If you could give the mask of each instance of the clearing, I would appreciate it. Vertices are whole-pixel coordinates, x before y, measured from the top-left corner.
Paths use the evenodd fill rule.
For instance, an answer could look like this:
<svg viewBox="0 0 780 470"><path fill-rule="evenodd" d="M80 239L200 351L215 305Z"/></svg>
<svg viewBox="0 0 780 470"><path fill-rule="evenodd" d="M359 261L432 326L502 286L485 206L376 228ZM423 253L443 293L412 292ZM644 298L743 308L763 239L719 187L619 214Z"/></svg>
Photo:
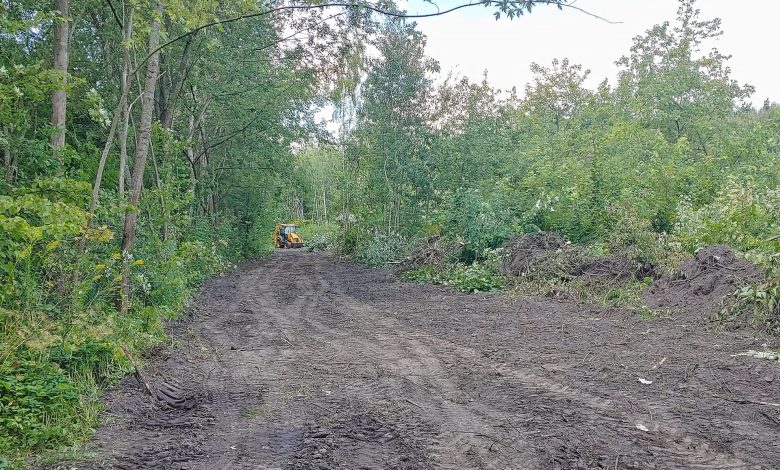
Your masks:
<svg viewBox="0 0 780 470"><path fill-rule="evenodd" d="M466 295L441 287L398 282L386 272L339 262L325 254L282 251L267 259L242 265L234 273L206 282L187 318L169 326L174 345L162 349L144 372L157 389L172 396L173 407L155 406L131 376L105 394L108 419L91 446L93 457L76 468L157 469L473 468L518 469L580 468L639 469L700 468L778 468L780 450L780 366L775 362L733 354L776 344L752 330L709 332L705 321L681 317L644 319L628 311L545 298L509 298L504 295Z"/></svg>

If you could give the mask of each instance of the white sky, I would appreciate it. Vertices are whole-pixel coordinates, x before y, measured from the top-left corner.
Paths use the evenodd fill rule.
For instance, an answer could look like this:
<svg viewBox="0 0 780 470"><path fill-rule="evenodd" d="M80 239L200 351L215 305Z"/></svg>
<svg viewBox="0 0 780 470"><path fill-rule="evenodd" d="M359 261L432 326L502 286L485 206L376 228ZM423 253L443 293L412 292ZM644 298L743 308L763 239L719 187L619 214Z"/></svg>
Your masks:
<svg viewBox="0 0 780 470"><path fill-rule="evenodd" d="M484 70L488 71L488 80L497 88L508 89L515 85L520 93L531 78L529 67L533 61L547 66L555 58L566 58L592 71L588 84L594 87L605 78L614 80L617 70L614 62L629 51L633 37L642 34L655 24L674 20L678 6L678 0L578 0L576 6L622 24L609 24L571 9L560 11L553 7L537 7L532 14L511 20L504 18L497 21L491 16L494 10L480 6L470 7L438 17L415 20L419 29L428 37L427 54L440 62L443 76L450 70L474 80L481 80ZM733 78L757 88L753 98L753 106L760 106L766 97L780 103L780 63L777 59L777 51L780 44L780 0L753 0L749 2L736 2L732 0L698 0L697 7L702 11L702 19L721 18L723 34L713 45L722 52L733 56L729 63ZM426 13L436 11L436 7L421 0L409 0L405 7L408 13ZM443 0L436 2L441 10L466 2L461 0Z"/></svg>

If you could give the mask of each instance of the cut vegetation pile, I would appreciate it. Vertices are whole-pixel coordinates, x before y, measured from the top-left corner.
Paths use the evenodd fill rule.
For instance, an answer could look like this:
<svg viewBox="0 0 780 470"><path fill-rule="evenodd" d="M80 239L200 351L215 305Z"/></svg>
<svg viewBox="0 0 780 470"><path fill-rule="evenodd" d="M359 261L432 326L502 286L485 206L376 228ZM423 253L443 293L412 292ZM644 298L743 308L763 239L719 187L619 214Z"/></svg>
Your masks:
<svg viewBox="0 0 780 470"><path fill-rule="evenodd" d="M763 275L752 262L737 257L731 249L722 245L712 245L703 248L693 257L683 263L677 271L663 276L651 285L643 298L644 303L651 308L686 312L697 317L707 317L720 310L739 286L762 281Z"/></svg>
<svg viewBox="0 0 780 470"><path fill-rule="evenodd" d="M580 265L575 272L576 276L589 278L602 283L605 282L639 280L653 275L653 268L648 264L617 255L596 257Z"/></svg>
<svg viewBox="0 0 780 470"><path fill-rule="evenodd" d="M542 272L564 276L572 274L584 259L580 259L580 255L585 256L577 246L569 244L564 238L557 234L549 232L537 232L537 233L517 235L504 245L504 255L500 267L501 272L506 275L516 277L533 273L543 274Z"/></svg>
<svg viewBox="0 0 780 470"><path fill-rule="evenodd" d="M503 274L514 277L525 276L532 278L570 280L577 278L588 284L607 284L642 279L653 274L652 266L619 255L597 256L588 251L585 247L569 243L560 235L548 231L516 236L505 245L505 253L500 267Z"/></svg>
<svg viewBox="0 0 780 470"><path fill-rule="evenodd" d="M397 271L400 272L405 272L423 268L434 268L437 270L442 270L446 268L450 259L456 257L463 245L452 246L444 241L438 236L430 236L424 245L400 262Z"/></svg>

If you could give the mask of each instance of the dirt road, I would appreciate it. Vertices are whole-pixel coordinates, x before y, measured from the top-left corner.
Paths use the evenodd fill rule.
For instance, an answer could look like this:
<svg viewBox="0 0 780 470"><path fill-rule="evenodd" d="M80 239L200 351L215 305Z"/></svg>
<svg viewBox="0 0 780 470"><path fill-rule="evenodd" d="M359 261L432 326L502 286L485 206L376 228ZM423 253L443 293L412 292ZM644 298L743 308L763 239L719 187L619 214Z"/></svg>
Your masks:
<svg viewBox="0 0 780 470"><path fill-rule="evenodd" d="M286 468L396 469L709 468L780 468L780 407L758 402L780 403L780 366L774 362L732 355L767 342L754 332L703 332L703 326L673 318L647 320L628 312L540 298L510 300L504 295L464 295L443 288L398 282L386 273L337 262L326 255L284 251L205 284L189 319L171 327L177 345L167 348L148 373L159 388L163 378L180 387L186 399L178 409L153 406L130 377L105 396L109 423L98 431L94 445L95 458L76 468L247 469Z"/></svg>

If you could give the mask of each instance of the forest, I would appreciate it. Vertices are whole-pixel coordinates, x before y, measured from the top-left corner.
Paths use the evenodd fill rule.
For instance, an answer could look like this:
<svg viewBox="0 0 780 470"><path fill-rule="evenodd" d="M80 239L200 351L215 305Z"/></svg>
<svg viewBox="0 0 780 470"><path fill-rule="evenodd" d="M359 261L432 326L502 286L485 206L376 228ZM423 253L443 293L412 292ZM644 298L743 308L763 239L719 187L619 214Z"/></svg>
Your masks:
<svg viewBox="0 0 780 470"><path fill-rule="evenodd" d="M634 308L641 316L654 314L640 299L640 291L707 245L725 245L764 272L760 280L740 287L718 318L773 332L780 332L780 104L751 102L753 87L732 79L727 52L714 49L712 40L723 33L719 19L703 18L693 0L681 0L677 16L638 35L623 56L615 58L621 72L593 89L585 85L591 71L564 58L532 66L534 79L522 89L500 90L491 86L489 73L478 83L443 70L425 51L426 39L410 16L393 4L183 0L3 0L0 4L0 144L3 172L0 188L0 468L16 468L76 453L101 422L100 393L168 342L163 325L182 314L203 280L231 271L239 262L271 255L275 222L298 222L308 251L329 251L352 262L395 269L403 280L447 285L466 292L508 291L535 296L563 290L582 300ZM622 284L586 285L564 272L574 257L578 261L610 258L638 264L646 270ZM507 275L506 255L526 234L554 236L562 248L542 266L521 276ZM485 0L473 8L491 8L499 21L534 21L534 8L559 8L562 14L578 14L566 0L509 2ZM327 124L317 117L332 112Z"/></svg>

